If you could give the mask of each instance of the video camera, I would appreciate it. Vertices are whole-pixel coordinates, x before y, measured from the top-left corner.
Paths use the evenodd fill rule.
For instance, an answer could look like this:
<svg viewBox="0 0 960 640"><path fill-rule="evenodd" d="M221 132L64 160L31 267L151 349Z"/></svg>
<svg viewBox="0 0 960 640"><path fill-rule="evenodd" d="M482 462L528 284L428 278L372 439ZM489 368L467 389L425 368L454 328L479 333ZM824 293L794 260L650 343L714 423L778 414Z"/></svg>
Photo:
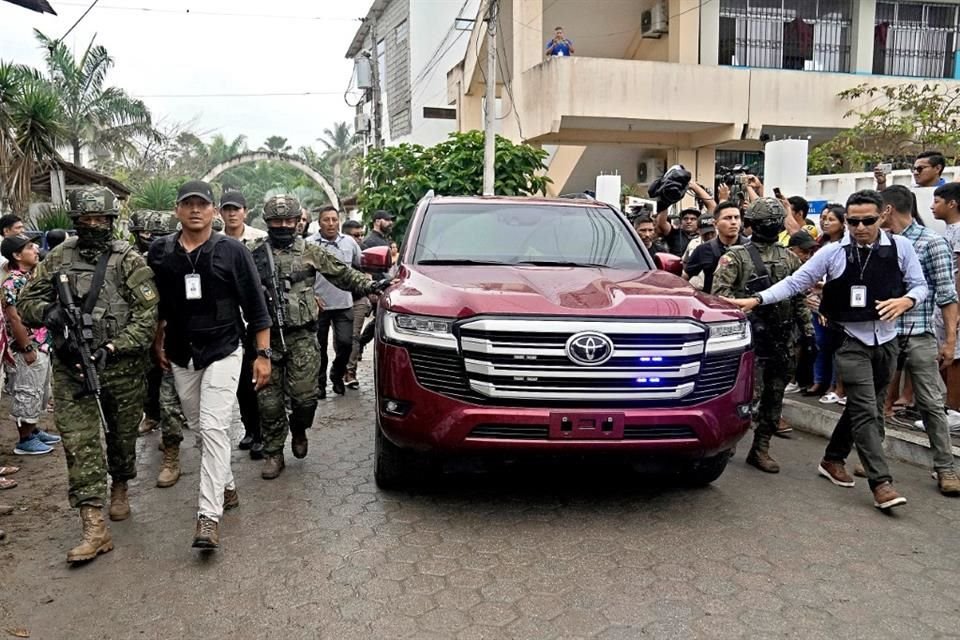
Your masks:
<svg viewBox="0 0 960 640"><path fill-rule="evenodd" d="M721 173L717 180L718 184L723 184L729 187L730 192L729 201L735 203L738 207L741 206L746 197L746 177L752 174L752 168L747 165L738 164L731 167L720 166Z"/></svg>

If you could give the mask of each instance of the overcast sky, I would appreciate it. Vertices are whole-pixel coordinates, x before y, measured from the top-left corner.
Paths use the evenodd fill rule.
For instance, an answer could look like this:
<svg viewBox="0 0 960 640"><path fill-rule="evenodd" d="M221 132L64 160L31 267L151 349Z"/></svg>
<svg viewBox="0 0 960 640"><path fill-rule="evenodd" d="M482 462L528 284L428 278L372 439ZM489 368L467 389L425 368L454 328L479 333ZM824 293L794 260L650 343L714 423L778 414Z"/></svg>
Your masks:
<svg viewBox="0 0 960 640"><path fill-rule="evenodd" d="M218 132L230 139L239 134L247 134L249 147L257 149L270 134L287 137L294 148L312 144L333 121L346 120L352 124L354 110L346 105L343 95L352 74L352 63L343 57L370 4L370 0L195 0L101 0L65 40L79 55L96 33L96 42L106 47L115 62L106 82L146 101L157 123L197 121L193 129L207 138ZM33 36L34 27L53 38L61 37L89 6L89 0L49 0L59 16L43 15L0 1L0 58L43 68L42 54ZM315 95L285 96L203 97L208 94L308 93Z"/></svg>

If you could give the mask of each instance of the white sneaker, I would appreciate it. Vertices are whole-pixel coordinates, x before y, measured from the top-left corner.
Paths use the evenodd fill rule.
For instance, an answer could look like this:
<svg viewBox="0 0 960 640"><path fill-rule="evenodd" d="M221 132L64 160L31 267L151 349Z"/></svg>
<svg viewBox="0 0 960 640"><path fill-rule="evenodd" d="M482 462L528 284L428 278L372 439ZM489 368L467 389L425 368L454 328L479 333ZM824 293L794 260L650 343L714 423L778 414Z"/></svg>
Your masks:
<svg viewBox="0 0 960 640"><path fill-rule="evenodd" d="M960 432L960 412L955 411L951 409L947 409L947 420L949 429L954 432Z"/></svg>
<svg viewBox="0 0 960 640"><path fill-rule="evenodd" d="M819 398L818 402L822 404L835 404L839 402L840 398L836 393L832 392L828 392Z"/></svg>
<svg viewBox="0 0 960 640"><path fill-rule="evenodd" d="M784 394L795 394L800 392L800 386L796 382L792 382L785 386Z"/></svg>

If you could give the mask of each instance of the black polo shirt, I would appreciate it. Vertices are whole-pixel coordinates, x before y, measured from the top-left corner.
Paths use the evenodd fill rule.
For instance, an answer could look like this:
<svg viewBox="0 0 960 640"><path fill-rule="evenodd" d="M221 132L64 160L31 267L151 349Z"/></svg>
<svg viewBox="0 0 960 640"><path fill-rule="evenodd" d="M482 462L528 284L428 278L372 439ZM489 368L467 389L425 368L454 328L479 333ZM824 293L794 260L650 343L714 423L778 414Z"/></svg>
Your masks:
<svg viewBox="0 0 960 640"><path fill-rule="evenodd" d="M164 348L170 361L185 368L192 358L194 369L201 369L227 356L238 348L244 333L243 317L250 332L254 333L272 326L258 273L250 252L240 241L215 233L201 246L189 253L179 243L180 232L151 244L147 263L153 269L160 296L159 319L166 321ZM201 299L186 300L185 276L193 273L200 275Z"/></svg>

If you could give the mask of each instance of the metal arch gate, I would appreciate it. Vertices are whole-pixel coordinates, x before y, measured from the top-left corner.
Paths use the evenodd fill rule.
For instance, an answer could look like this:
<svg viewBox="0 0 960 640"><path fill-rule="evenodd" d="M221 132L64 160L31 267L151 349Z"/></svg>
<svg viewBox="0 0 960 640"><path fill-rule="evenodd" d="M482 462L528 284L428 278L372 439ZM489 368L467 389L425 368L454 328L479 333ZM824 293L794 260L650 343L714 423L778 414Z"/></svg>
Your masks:
<svg viewBox="0 0 960 640"><path fill-rule="evenodd" d="M261 161L274 161L283 162L301 171L313 180L324 192L333 206L339 210L340 206L338 195L332 187L321 174L296 158L285 154L270 152L257 151L244 153L229 159L219 164L205 174L202 179L208 183L229 169L244 164Z"/></svg>

